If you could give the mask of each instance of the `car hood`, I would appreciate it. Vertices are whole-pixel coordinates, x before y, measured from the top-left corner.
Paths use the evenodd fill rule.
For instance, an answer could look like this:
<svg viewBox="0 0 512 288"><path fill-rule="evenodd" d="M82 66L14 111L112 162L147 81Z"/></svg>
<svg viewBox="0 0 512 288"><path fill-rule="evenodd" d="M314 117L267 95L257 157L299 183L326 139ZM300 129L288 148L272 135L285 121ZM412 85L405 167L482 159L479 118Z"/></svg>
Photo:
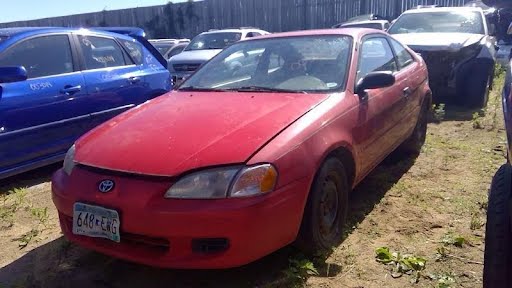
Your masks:
<svg viewBox="0 0 512 288"><path fill-rule="evenodd" d="M175 64L180 63L184 63L195 62L202 63L208 61L222 51L222 49L211 49L209 50L203 50L185 51L170 58L169 63Z"/></svg>
<svg viewBox="0 0 512 288"><path fill-rule="evenodd" d="M76 142L75 162L99 168L138 174L162 176L175 176L190 170L211 166L246 162L250 157L275 136L288 126L321 102L329 97L325 94L265 93L208 92L172 92L146 103L116 117L93 130Z"/></svg>
<svg viewBox="0 0 512 288"><path fill-rule="evenodd" d="M479 42L485 36L480 34L462 33L405 33L403 34L392 34L393 37L414 50L429 51L441 51L445 50L455 52L462 48Z"/></svg>

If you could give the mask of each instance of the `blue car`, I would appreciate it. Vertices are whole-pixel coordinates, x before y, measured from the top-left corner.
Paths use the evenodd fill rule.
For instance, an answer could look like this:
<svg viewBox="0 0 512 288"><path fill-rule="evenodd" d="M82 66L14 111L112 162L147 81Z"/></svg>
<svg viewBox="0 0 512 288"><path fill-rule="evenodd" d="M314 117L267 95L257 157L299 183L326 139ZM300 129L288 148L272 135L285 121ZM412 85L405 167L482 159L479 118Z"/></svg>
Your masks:
<svg viewBox="0 0 512 288"><path fill-rule="evenodd" d="M169 91L172 87L166 61L150 43L144 39L144 31L137 28L111 28L95 29L61 28L0 28L0 179L53 163L61 161L69 147L83 134L99 124L126 110Z"/></svg>

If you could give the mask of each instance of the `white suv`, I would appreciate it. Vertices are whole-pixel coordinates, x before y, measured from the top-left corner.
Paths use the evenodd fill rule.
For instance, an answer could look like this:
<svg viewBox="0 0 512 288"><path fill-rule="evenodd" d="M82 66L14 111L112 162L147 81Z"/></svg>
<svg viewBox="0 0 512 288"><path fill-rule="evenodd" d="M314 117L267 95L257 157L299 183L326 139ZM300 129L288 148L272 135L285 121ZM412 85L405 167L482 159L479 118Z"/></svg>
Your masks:
<svg viewBox="0 0 512 288"><path fill-rule="evenodd" d="M168 63L168 67L175 85L178 84L198 69L201 65L209 60L222 51L227 46L238 41L248 38L269 34L269 32L257 28L245 27L240 28L216 30L211 30L207 32L204 32L193 38L189 45L185 48L183 52L170 58Z"/></svg>

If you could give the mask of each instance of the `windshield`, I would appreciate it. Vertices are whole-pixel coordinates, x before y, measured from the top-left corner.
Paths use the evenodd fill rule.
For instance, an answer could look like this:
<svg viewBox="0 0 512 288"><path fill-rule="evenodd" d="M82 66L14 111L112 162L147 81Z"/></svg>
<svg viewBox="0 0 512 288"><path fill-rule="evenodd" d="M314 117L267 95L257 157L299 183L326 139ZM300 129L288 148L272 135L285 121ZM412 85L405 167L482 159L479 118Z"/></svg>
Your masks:
<svg viewBox="0 0 512 288"><path fill-rule="evenodd" d="M153 42L153 46L157 49L159 53L163 55L173 46L170 44L154 44Z"/></svg>
<svg viewBox="0 0 512 288"><path fill-rule="evenodd" d="M216 57L206 64L180 86L180 90L194 89L217 90L287 91L292 92L323 92L344 90L350 55L352 39L348 36L309 36L305 37L291 37L255 40L237 43L227 48Z"/></svg>
<svg viewBox="0 0 512 288"><path fill-rule="evenodd" d="M450 33L448 32L462 33L485 34L482 18L480 13L472 11L456 11L458 12L453 11L449 12L436 12L414 13L404 14L400 17L397 20L388 31L390 34L413 33Z"/></svg>
<svg viewBox="0 0 512 288"><path fill-rule="evenodd" d="M377 29L381 30L383 29L381 24L379 23L354 23L350 24L345 24L340 27L343 28L364 28Z"/></svg>
<svg viewBox="0 0 512 288"><path fill-rule="evenodd" d="M240 40L242 35L241 33L233 32L221 32L219 33L211 33L201 34L197 36L193 39L185 50L187 51L194 50L217 49L223 49L227 46Z"/></svg>

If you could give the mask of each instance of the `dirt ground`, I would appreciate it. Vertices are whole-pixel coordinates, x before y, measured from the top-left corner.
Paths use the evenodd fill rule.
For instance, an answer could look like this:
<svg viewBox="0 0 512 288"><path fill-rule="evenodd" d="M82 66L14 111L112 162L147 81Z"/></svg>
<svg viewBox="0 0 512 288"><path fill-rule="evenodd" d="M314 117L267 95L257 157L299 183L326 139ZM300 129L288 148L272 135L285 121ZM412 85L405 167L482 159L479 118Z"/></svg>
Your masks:
<svg viewBox="0 0 512 288"><path fill-rule="evenodd" d="M56 211L51 200L49 179L59 165L54 165L5 180L0 185L0 287L280 287L482 287L482 280L486 203L487 194L493 174L505 162L506 148L499 94L504 78L500 76L491 95L488 107L485 111L463 111L450 108L437 109L436 116L440 120L429 124L427 141L419 157L412 159L389 158L355 189L350 200L349 222L345 240L326 258L305 259L293 248L287 247L255 263L237 269L217 271L186 271L157 269L117 260L79 247L66 241L60 233ZM388 247L391 251L426 259L425 269L418 276L392 273L393 266L379 263L375 260L375 248ZM309 276L312 269L313 264L321 275Z"/></svg>

